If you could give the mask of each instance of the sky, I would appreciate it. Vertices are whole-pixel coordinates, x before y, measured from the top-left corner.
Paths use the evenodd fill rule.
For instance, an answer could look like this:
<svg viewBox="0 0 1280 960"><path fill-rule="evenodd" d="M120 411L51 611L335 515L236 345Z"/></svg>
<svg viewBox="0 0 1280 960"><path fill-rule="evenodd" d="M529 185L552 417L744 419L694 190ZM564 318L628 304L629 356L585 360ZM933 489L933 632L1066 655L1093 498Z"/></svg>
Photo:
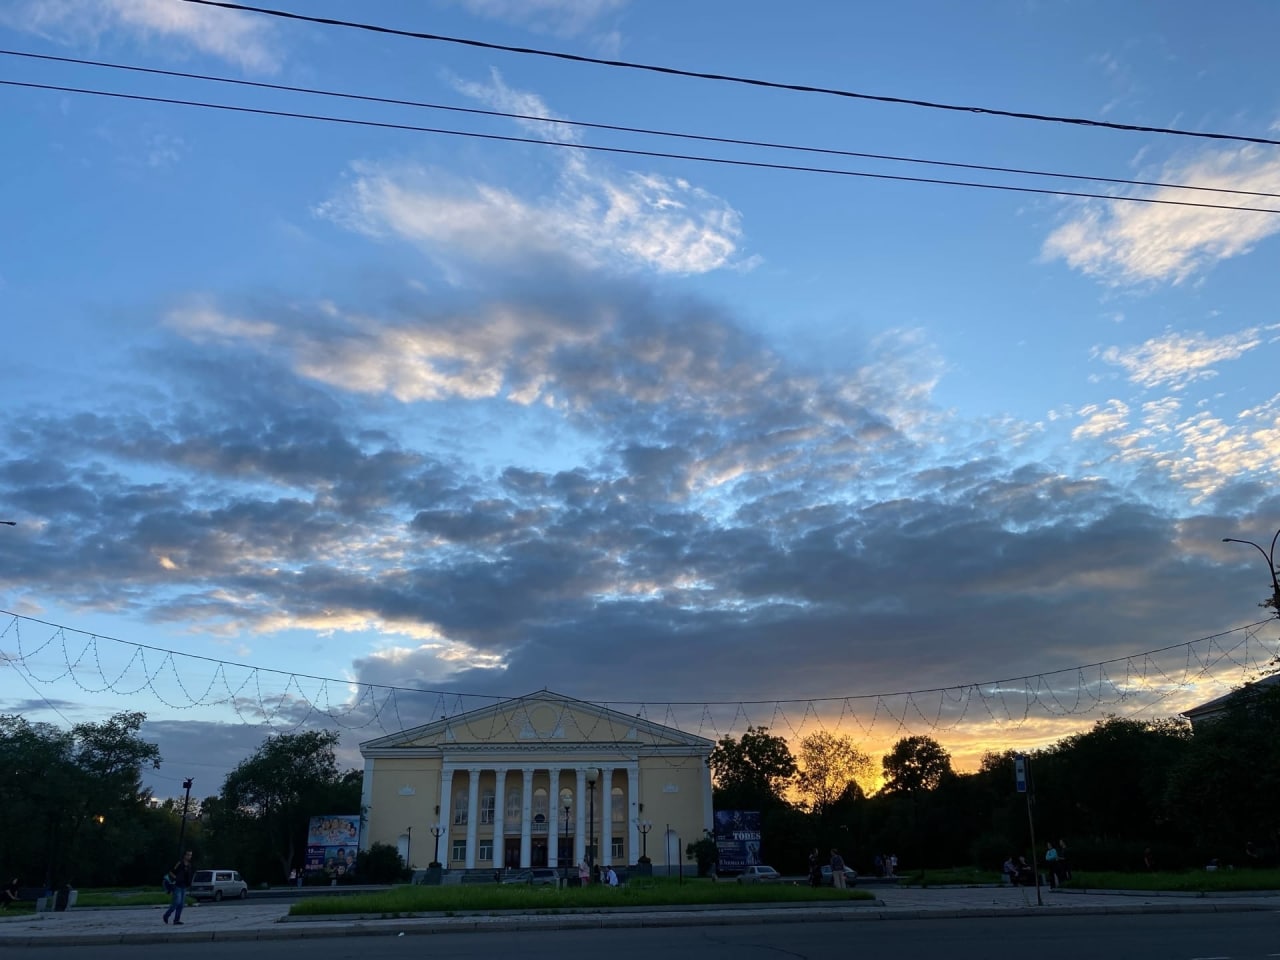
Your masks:
<svg viewBox="0 0 1280 960"><path fill-rule="evenodd" d="M1268 544L1280 523L1280 319L1275 312L1280 215L1106 199L1120 197L1279 208L1279 146L1027 120L676 76L315 24L170 0L12 0L1 8L0 311L6 356L0 397L0 533L0 711L65 726L141 709L166 761L147 781L163 796L192 775L205 795L268 734L319 724L341 729L346 763L358 742L502 697L548 688L717 738L759 724L793 739L819 728L850 734L876 756L902 733L932 734L970 769L983 750L1048 743L1109 714L1168 717L1256 674L1280 639L1257 604L1271 593L1264 557L1226 536ZM1280 140L1274 3L1242 2L1227 25L1194 4L899 3L628 0L431 0L363 5L277 0L276 8L490 43L868 94ZM851 152L1147 182L1155 186L1048 178L609 131L597 124ZM330 97L16 56L20 52L542 118L530 120ZM93 90L482 134L490 139L106 97L46 87ZM749 166L756 162L1101 194L1093 199Z"/></svg>

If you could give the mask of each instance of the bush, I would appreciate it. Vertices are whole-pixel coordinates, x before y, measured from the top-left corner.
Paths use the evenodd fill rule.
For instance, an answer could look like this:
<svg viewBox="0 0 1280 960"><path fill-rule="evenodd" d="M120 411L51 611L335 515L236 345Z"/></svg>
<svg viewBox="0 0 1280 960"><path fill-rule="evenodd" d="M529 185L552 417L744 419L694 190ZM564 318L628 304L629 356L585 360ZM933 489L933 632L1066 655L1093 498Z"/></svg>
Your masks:
<svg viewBox="0 0 1280 960"><path fill-rule="evenodd" d="M384 843L375 843L366 851L360 851L357 856L356 873L359 883L390 883L405 882L411 877L411 871L407 869L402 858L395 847Z"/></svg>

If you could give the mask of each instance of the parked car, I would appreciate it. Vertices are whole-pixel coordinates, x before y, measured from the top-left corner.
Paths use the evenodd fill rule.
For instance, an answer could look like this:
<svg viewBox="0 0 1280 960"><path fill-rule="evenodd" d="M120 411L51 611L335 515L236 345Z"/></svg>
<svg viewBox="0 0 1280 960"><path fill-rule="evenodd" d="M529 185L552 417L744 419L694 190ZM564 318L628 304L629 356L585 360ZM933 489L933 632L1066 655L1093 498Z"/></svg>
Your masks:
<svg viewBox="0 0 1280 960"><path fill-rule="evenodd" d="M752 865L747 867L736 878L738 883L776 882L781 880L781 875L773 867L766 865Z"/></svg>
<svg viewBox="0 0 1280 960"><path fill-rule="evenodd" d="M194 899L208 899L220 901L226 898L246 899L248 895L248 885L237 871L224 869L198 870L192 876L189 894Z"/></svg>
<svg viewBox="0 0 1280 960"><path fill-rule="evenodd" d="M559 874L555 869L547 868L534 868L503 875L500 882L504 884L526 884L534 886L556 886L559 882Z"/></svg>
<svg viewBox="0 0 1280 960"><path fill-rule="evenodd" d="M823 865L821 868L821 885L826 886L833 886L832 871L830 865ZM858 875L851 867L844 867L845 883L846 887L854 887Z"/></svg>

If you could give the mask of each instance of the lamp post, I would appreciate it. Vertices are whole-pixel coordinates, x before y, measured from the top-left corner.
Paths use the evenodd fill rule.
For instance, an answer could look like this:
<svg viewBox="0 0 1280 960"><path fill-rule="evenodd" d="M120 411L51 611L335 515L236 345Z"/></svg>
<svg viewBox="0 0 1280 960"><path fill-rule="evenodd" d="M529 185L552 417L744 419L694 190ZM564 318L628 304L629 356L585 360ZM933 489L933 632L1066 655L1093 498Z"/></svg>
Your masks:
<svg viewBox="0 0 1280 960"><path fill-rule="evenodd" d="M565 815L565 826L564 835L567 843L569 835L571 806L567 803L564 807ZM569 877L567 861L564 864L564 874L565 884L567 887Z"/></svg>
<svg viewBox="0 0 1280 960"><path fill-rule="evenodd" d="M1277 541L1280 541L1280 530L1277 531L1271 542L1269 551L1265 550L1258 544L1252 541L1232 538L1223 538L1223 542L1238 543L1246 544L1254 547L1262 554L1268 565L1273 585L1272 603L1276 617L1280 617L1280 573L1277 569L1275 560Z"/></svg>
<svg viewBox="0 0 1280 960"><path fill-rule="evenodd" d="M597 768L589 768L586 772L586 776L589 793L589 808L588 817L589 837L587 853L588 865L594 873L596 865L594 829L594 790L601 771Z"/></svg>
<svg viewBox="0 0 1280 960"><path fill-rule="evenodd" d="M412 826L408 826L405 831L406 837L405 868L411 868L412 863L411 858Z"/></svg>
<svg viewBox="0 0 1280 960"><path fill-rule="evenodd" d="M642 837L642 855L641 860L647 863L647 834L651 831L653 826L651 821L637 821L637 829Z"/></svg>
<svg viewBox="0 0 1280 960"><path fill-rule="evenodd" d="M193 783L193 778L186 778L183 782L183 787L185 791L185 795L180 829L178 849L178 859L181 860L184 852L184 839L189 805L190 793Z"/></svg>
<svg viewBox="0 0 1280 960"><path fill-rule="evenodd" d="M438 823L431 826L430 830L435 840L432 865L439 865L438 848L439 850L439 840L445 831L445 827Z"/></svg>

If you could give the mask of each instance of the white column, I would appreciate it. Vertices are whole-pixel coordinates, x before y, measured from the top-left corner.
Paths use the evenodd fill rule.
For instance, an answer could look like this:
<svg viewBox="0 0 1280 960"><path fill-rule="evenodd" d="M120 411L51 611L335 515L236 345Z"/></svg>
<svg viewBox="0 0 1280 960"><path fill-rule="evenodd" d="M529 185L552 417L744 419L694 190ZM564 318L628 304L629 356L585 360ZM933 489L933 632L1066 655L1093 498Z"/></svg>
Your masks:
<svg viewBox="0 0 1280 960"><path fill-rule="evenodd" d="M533 768L523 768L522 809L521 834L521 858L520 865L522 869L529 868L531 864L532 842L532 810Z"/></svg>
<svg viewBox="0 0 1280 960"><path fill-rule="evenodd" d="M586 850L586 816L587 808L586 795L587 791L586 782L586 768L577 768L576 773L576 790L574 799L575 813L575 861L580 864L585 858Z"/></svg>
<svg viewBox="0 0 1280 960"><path fill-rule="evenodd" d="M601 770L601 784L600 789L602 809L601 820L601 837L599 841L599 845L601 852L600 861L602 865L612 865L612 783L613 767L606 767Z"/></svg>
<svg viewBox="0 0 1280 960"><path fill-rule="evenodd" d="M711 771L709 763L704 763L704 768L702 774L702 802L703 830L709 833L714 832L714 817L713 792Z"/></svg>
<svg viewBox="0 0 1280 960"><path fill-rule="evenodd" d="M555 868L559 867L558 858L558 843L559 837L558 830L560 822L559 811L559 786L560 768L551 766L548 770L548 791L549 795L548 812L549 819L547 839L548 847L548 868Z"/></svg>
<svg viewBox="0 0 1280 960"><path fill-rule="evenodd" d="M636 864L641 853L641 844L638 823L641 818L641 812L639 808L639 788L638 763L631 763L626 766L627 780L627 806L629 827L627 849L628 863Z"/></svg>
<svg viewBox="0 0 1280 960"><path fill-rule="evenodd" d="M443 827L444 831L439 839L443 848L440 861L447 870L450 858L451 844L450 836L452 784L454 769L446 763L442 769L439 807L440 815L439 824Z"/></svg>
<svg viewBox="0 0 1280 960"><path fill-rule="evenodd" d="M479 768L469 767L468 809L466 833L466 850L465 865L466 869L474 869L476 865L476 848L479 796Z"/></svg>
<svg viewBox="0 0 1280 960"><path fill-rule="evenodd" d="M505 808L505 783L508 769L504 766L500 766L495 769L495 806L493 830L493 838L494 847L493 864L495 868L501 868L505 866L505 826L504 822Z"/></svg>

